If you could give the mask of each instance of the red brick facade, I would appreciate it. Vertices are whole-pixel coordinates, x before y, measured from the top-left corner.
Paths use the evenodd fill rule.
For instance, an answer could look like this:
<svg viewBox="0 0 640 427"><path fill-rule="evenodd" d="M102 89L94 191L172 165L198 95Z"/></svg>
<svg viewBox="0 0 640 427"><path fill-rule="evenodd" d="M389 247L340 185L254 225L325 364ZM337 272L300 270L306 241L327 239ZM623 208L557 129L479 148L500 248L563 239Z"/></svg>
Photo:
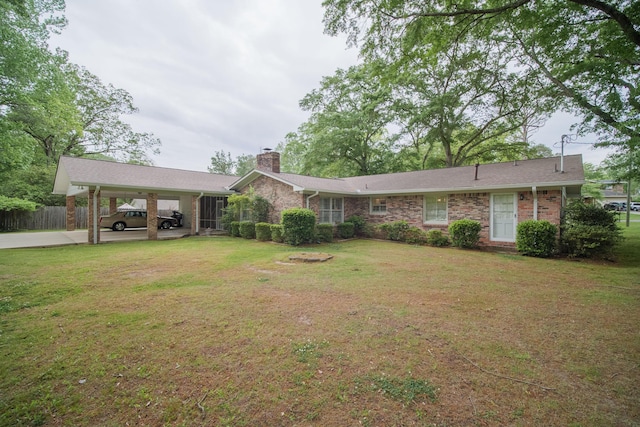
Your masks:
<svg viewBox="0 0 640 427"><path fill-rule="evenodd" d="M256 195L263 197L271 203L272 208L269 215L269 222L274 223L280 223L281 211L296 207L306 207L306 199L304 195L297 193L293 191L291 185L275 180L266 176L261 176L250 184ZM242 193L246 193L250 188L248 186L242 189ZM316 199L315 203L318 204ZM316 206L317 213L317 205Z"/></svg>

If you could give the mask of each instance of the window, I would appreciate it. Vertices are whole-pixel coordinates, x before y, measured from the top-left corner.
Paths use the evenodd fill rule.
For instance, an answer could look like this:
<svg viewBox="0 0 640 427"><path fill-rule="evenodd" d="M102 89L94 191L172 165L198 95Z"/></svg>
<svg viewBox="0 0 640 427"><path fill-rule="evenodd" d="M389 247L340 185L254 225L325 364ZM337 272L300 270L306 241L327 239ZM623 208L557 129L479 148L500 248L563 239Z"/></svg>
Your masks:
<svg viewBox="0 0 640 427"><path fill-rule="evenodd" d="M335 224L343 222L343 198L320 198L319 217L319 223L328 223Z"/></svg>
<svg viewBox="0 0 640 427"><path fill-rule="evenodd" d="M424 216L424 221L430 223L446 223L448 218L447 211L448 199L446 195L425 195Z"/></svg>
<svg viewBox="0 0 640 427"><path fill-rule="evenodd" d="M371 198L370 201L370 210L371 214L382 214L386 213L387 210L386 205L386 198Z"/></svg>

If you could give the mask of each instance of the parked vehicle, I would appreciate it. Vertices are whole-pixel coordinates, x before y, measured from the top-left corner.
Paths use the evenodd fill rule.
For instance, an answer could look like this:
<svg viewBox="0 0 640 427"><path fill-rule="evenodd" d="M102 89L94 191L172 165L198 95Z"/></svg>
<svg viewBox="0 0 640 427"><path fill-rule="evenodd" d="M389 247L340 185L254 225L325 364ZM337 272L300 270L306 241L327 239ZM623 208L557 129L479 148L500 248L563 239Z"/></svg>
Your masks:
<svg viewBox="0 0 640 427"><path fill-rule="evenodd" d="M143 210L130 210L126 211L120 211L110 215L100 217L100 227L105 228L110 228L114 231L122 231L126 228L130 228L147 227L147 212ZM178 219L172 217L158 216L158 228L167 229L178 226Z"/></svg>
<svg viewBox="0 0 640 427"><path fill-rule="evenodd" d="M605 210L624 211L626 210L626 203L624 202L608 202L603 206Z"/></svg>
<svg viewBox="0 0 640 427"><path fill-rule="evenodd" d="M640 202L632 202L630 205L630 209L634 211L640 211Z"/></svg>
<svg viewBox="0 0 640 427"><path fill-rule="evenodd" d="M181 212L177 211L174 210L171 216L171 217L176 219L177 220L177 224L174 226L181 227L184 225L184 216Z"/></svg>

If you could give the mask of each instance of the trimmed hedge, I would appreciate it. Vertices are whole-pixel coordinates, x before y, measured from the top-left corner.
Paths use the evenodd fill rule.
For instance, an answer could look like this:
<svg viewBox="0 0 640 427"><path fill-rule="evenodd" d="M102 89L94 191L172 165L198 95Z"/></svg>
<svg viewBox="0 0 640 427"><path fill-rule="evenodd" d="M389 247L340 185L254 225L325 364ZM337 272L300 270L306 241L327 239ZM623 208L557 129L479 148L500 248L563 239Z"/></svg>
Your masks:
<svg viewBox="0 0 640 427"><path fill-rule="evenodd" d="M231 221L230 224L230 235L234 237L240 237L240 222L238 221Z"/></svg>
<svg viewBox="0 0 640 427"><path fill-rule="evenodd" d="M476 248L480 238L481 224L477 221L466 219L462 219L452 222L449 226L449 233L451 240L453 246L464 248Z"/></svg>
<svg viewBox="0 0 640 427"><path fill-rule="evenodd" d="M255 231L256 239L260 241L268 241L272 240L271 224L264 222L259 222L255 224Z"/></svg>
<svg viewBox="0 0 640 427"><path fill-rule="evenodd" d="M316 231L318 240L324 242L333 242L333 225L326 223L316 224Z"/></svg>
<svg viewBox="0 0 640 427"><path fill-rule="evenodd" d="M241 221L239 224L239 229L240 237L242 237L246 239L254 239L256 236L255 229L255 225L256 224L251 221Z"/></svg>
<svg viewBox="0 0 640 427"><path fill-rule="evenodd" d="M526 220L521 222L517 225L516 244L516 249L524 255L538 257L549 257L555 252L556 246L557 227L548 221L544 220Z"/></svg>
<svg viewBox="0 0 640 427"><path fill-rule="evenodd" d="M280 224L272 224L270 225L271 235L271 240L277 243L282 243L284 242L283 233L283 226Z"/></svg>
<svg viewBox="0 0 640 427"><path fill-rule="evenodd" d="M617 221L616 213L594 205L587 205L578 201L566 207L564 213L564 221L561 240L562 249L571 257L603 257L607 258L613 256L613 250L623 239Z"/></svg>
<svg viewBox="0 0 640 427"><path fill-rule="evenodd" d="M384 234L386 239L397 241L405 241L405 235L408 231L410 227L407 221L401 220L395 222L380 224L379 228Z"/></svg>
<svg viewBox="0 0 640 427"><path fill-rule="evenodd" d="M404 239L406 243L410 244L419 245L425 245L427 238L426 233L421 229L412 225L405 233Z"/></svg>
<svg viewBox="0 0 640 427"><path fill-rule="evenodd" d="M337 225L337 232L339 237L345 239L353 238L355 234L355 231L356 227L354 223L350 222L345 222Z"/></svg>
<svg viewBox="0 0 640 427"><path fill-rule="evenodd" d="M349 223L353 224L354 228L353 235L356 236L361 236L365 235L365 231L366 223L364 217L357 215L353 215L346 219L347 220L343 223Z"/></svg>
<svg viewBox="0 0 640 427"><path fill-rule="evenodd" d="M297 246L301 244L313 242L315 238L315 228L316 218L315 214L312 210L304 208L293 208L282 211L281 217L281 223L283 227L283 235L285 243L295 246Z"/></svg>
<svg viewBox="0 0 640 427"><path fill-rule="evenodd" d="M443 234L441 230L437 229L430 229L426 234L426 244L430 246L441 247L450 245L449 237Z"/></svg>

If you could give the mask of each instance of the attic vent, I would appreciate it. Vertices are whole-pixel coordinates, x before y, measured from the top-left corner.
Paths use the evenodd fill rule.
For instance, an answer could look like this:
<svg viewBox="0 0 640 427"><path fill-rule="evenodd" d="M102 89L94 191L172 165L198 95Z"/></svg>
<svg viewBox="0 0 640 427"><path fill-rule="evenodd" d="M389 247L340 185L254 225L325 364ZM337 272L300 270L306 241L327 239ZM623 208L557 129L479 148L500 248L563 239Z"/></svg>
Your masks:
<svg viewBox="0 0 640 427"><path fill-rule="evenodd" d="M479 165L481 164L477 163L476 162L475 169L475 176L474 180L478 180L478 173Z"/></svg>

